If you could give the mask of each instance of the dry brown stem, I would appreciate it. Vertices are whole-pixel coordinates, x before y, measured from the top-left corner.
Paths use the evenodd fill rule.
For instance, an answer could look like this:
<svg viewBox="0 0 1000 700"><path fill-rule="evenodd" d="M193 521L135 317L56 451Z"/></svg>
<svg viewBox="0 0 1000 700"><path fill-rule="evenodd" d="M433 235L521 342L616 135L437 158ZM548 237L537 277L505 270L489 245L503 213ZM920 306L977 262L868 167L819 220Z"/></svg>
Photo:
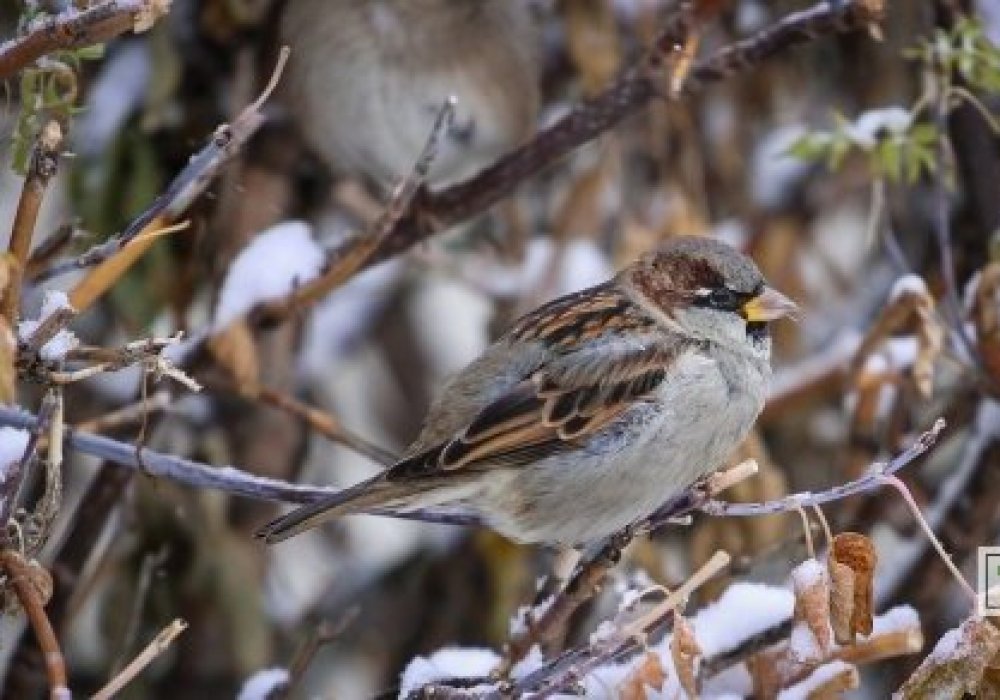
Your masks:
<svg viewBox="0 0 1000 700"><path fill-rule="evenodd" d="M180 619L175 619L156 636L139 655L93 696L92 700L109 700L131 681L156 658L163 653L170 645L187 627L187 623Z"/></svg>
<svg viewBox="0 0 1000 700"><path fill-rule="evenodd" d="M63 138L62 127L53 120L46 123L39 134L30 157L27 171L16 210L7 251L12 258L9 273L9 280L0 305L0 312L11 328L15 328L19 316L21 283L29 254L38 214L48 185L57 170ZM0 47L0 65L2 65L2 47Z"/></svg>
<svg viewBox="0 0 1000 700"><path fill-rule="evenodd" d="M55 634L44 608L45 603L34 581L37 575L21 554L10 549L0 552L0 562L28 618L44 657L46 674L48 680L51 700L67 700L70 696L67 684L67 677L65 661Z"/></svg>

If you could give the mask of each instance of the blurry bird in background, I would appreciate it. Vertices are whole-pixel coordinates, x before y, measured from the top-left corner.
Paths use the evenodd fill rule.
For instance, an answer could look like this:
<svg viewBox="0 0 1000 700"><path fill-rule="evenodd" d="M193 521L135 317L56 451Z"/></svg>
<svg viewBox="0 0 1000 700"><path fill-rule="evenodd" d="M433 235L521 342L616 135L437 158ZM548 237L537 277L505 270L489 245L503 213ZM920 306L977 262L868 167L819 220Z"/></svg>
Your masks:
<svg viewBox="0 0 1000 700"><path fill-rule="evenodd" d="M286 79L285 101L310 147L336 172L366 176L388 188L409 174L446 99L452 96L457 100L455 116L429 173L429 184L438 187L467 178L525 140L533 130L539 103L537 37L527 3L508 0L290 0L282 18L282 41L292 48Z"/></svg>

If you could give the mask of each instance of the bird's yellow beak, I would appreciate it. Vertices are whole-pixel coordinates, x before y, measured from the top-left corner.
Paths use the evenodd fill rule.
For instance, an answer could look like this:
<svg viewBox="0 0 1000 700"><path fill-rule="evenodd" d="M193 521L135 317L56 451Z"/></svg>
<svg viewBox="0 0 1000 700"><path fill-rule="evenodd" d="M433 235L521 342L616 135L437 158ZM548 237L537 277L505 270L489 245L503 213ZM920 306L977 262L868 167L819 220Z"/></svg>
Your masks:
<svg viewBox="0 0 1000 700"><path fill-rule="evenodd" d="M796 314L799 306L789 298L772 288L765 286L761 293L744 304L741 309L741 313L748 322L765 322Z"/></svg>

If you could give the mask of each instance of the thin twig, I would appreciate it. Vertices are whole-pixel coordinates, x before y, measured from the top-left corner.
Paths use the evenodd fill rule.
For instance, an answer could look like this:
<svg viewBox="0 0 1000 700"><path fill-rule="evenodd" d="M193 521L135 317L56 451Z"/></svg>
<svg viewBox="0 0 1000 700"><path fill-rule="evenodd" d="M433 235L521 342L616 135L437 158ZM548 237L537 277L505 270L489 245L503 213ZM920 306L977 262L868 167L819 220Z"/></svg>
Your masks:
<svg viewBox="0 0 1000 700"><path fill-rule="evenodd" d="M272 700L282 700L290 697L302 678L318 650L323 646L330 643L342 634L357 617L359 612L359 607L352 607L347 610L336 623L324 621L317 626L310 634L308 638L296 652L289 666L289 675L287 684L276 693Z"/></svg>
<svg viewBox="0 0 1000 700"><path fill-rule="evenodd" d="M258 386L248 392L247 396L259 398L263 403L286 412L304 421L312 428L328 439L351 449L384 467L388 467L397 460L391 452L369 442L345 428L333 415L299 401L292 397L265 386Z"/></svg>
<svg viewBox="0 0 1000 700"><path fill-rule="evenodd" d="M17 552L8 549L0 552L0 564L7 573L10 581L34 631L38 643L43 653L51 700L68 700L71 696L68 689L65 661L55 633L44 609L44 603L33 581L34 575L31 570L31 565Z"/></svg>
<svg viewBox="0 0 1000 700"><path fill-rule="evenodd" d="M0 44L0 81L9 78L44 55L59 50L72 49L101 43L130 31L140 32L149 28L156 20L167 12L171 0L106 0L81 11L72 10L55 15L32 27L27 34Z"/></svg>
<svg viewBox="0 0 1000 700"><path fill-rule="evenodd" d="M888 462L873 464L866 473L856 479L820 492L792 494L783 498L761 503L731 503L713 500L698 505L697 509L708 514L717 516L744 517L766 515L790 511L799 506L804 507L818 505L838 500L874 489L883 483L884 477L891 475L908 465L928 451L936 442L945 427L944 418L938 418L930 429L920 435L911 446Z"/></svg>
<svg viewBox="0 0 1000 700"><path fill-rule="evenodd" d="M136 402L90 419L78 422L73 426L74 430L82 432L101 433L114 429L142 422L150 414L165 410L169 407L173 399L169 390L161 390L156 392L146 400Z"/></svg>
<svg viewBox="0 0 1000 700"><path fill-rule="evenodd" d="M153 577L157 570L167 559L169 552L168 545L163 545L158 551L146 553L143 557L137 582L134 589L132 604L126 627L123 634L119 656L112 665L112 672L116 674L121 671L135 642L141 627L143 610L146 604Z"/></svg>
<svg viewBox="0 0 1000 700"><path fill-rule="evenodd" d="M163 629L135 659L93 696L92 700L109 700L131 681L154 660L166 650L178 635L182 633L187 627L187 623L183 620L178 618Z"/></svg>
<svg viewBox="0 0 1000 700"><path fill-rule="evenodd" d="M38 215L45 192L51 179L57 171L63 134L59 123L53 120L48 122L42 129L32 150L27 173L21 192L14 219L7 251L13 258L8 286L0 304L0 312L11 327L15 327L19 317L21 284L26 266Z"/></svg>

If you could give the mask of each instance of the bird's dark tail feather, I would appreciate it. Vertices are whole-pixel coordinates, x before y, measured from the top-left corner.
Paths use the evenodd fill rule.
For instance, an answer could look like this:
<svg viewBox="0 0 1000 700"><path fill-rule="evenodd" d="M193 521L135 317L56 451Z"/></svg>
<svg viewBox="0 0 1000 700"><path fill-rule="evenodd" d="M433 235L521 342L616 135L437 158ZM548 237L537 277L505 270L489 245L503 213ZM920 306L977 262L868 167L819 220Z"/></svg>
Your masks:
<svg viewBox="0 0 1000 700"><path fill-rule="evenodd" d="M369 509L385 506L405 495L413 495L414 489L412 484L407 485L396 483L386 480L384 475L378 475L310 504L302 506L285 515L274 520L256 532L256 536L269 544L280 542L321 524L331 519L345 515L364 512Z"/></svg>

